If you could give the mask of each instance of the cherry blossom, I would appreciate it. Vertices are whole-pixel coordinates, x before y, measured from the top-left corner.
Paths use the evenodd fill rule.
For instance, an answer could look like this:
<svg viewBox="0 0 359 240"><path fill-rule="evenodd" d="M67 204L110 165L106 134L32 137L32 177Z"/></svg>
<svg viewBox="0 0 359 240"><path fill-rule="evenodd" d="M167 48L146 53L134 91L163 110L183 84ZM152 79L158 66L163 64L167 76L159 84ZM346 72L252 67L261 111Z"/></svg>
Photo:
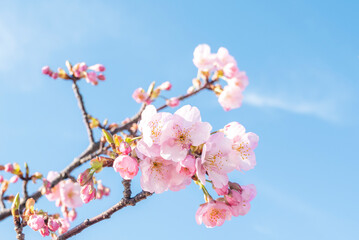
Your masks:
<svg viewBox="0 0 359 240"><path fill-rule="evenodd" d="M131 179L132 179L137 175L139 168L139 166L137 161L135 158L125 155L120 155L120 156L116 158L113 164L113 167L115 171L120 173L121 177L128 180Z"/></svg>
<svg viewBox="0 0 359 240"><path fill-rule="evenodd" d="M41 229L45 224L44 219L42 215L38 215L34 214L33 216L32 214L27 222L27 225L35 231L37 231Z"/></svg>
<svg viewBox="0 0 359 240"><path fill-rule="evenodd" d="M223 202L219 201L213 201L212 199L212 201L202 204L196 213L196 220L199 225L203 223L207 228L212 228L216 226L222 226L225 221L226 220L230 220L231 218L231 214L230 207Z"/></svg>
<svg viewBox="0 0 359 240"><path fill-rule="evenodd" d="M228 111L232 109L238 108L241 106L242 102L242 92L241 88L235 85L226 85L223 90L219 96L218 100L220 104L224 109L226 111Z"/></svg>
<svg viewBox="0 0 359 240"><path fill-rule="evenodd" d="M60 187L60 195L62 203L66 206L72 208L74 208L82 206L82 202L80 196L81 187L79 183L73 181L69 179L61 182Z"/></svg>

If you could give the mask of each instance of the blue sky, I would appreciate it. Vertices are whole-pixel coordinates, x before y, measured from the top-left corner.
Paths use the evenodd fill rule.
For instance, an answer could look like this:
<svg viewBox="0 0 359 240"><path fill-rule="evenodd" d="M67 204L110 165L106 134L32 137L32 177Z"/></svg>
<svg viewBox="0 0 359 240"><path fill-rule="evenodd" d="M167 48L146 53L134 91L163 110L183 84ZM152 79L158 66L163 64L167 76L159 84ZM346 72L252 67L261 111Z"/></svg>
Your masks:
<svg viewBox="0 0 359 240"><path fill-rule="evenodd" d="M226 47L237 60L240 69L247 72L250 81L242 108L224 113L212 92L206 92L185 102L196 105L202 112L202 119L209 122L217 129L232 121L238 121L261 138L257 151L257 167L246 173L232 173L231 179L243 184L254 183L257 187L258 194L248 215L235 218L218 228L208 229L195 223L194 215L204 197L194 184L179 192L168 192L151 197L134 208L128 208L115 214L110 221L105 221L85 231L75 239L167 239L217 239L223 237L251 239L355 239L359 233L358 206L358 157L356 152L358 143L359 38L357 10L359 6L357 1L237 1L35 1L29 3L17 1L3 1L0 12L0 163L28 161L31 169L45 173L51 170L61 170L88 145L86 132L69 82L51 80L41 74L41 66L48 65L55 69L67 60L74 62L85 61L89 64L105 63L107 80L94 87L83 82L79 84L90 113L98 118L119 121L136 113L139 106L130 98L134 89L141 86L145 87L151 82L171 81L174 89L166 96L173 96L185 92L197 72L191 61L193 50L199 43L208 43L215 52L221 46ZM94 216L116 203L121 196L120 176L108 170L100 175L105 185L112 187L112 196L79 208L77 224L83 219ZM10 219L0 224L2 238L12 240L15 236ZM36 206L55 211L53 204L43 199ZM26 228L27 239L41 239L39 234ZM140 191L137 178L134 192Z"/></svg>

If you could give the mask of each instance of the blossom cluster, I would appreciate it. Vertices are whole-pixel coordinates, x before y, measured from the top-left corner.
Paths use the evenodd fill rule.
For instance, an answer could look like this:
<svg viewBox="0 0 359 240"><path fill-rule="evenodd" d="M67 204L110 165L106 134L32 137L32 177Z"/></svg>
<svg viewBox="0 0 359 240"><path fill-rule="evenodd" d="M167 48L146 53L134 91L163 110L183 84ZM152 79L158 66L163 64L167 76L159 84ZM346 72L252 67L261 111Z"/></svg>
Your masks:
<svg viewBox="0 0 359 240"><path fill-rule="evenodd" d="M91 85L96 85L98 84L98 80L104 81L106 79L104 74L102 73L105 71L105 67L101 64L96 64L91 66L87 66L86 62L77 63L73 66L67 61L66 60L66 65L68 69L69 73L69 74L65 72L65 70L61 68L58 68L57 72L52 71L49 66L44 66L42 69L42 73L51 77L54 79L60 78L65 79L69 79L78 80L82 78L85 78L87 82L93 84Z"/></svg>
<svg viewBox="0 0 359 240"><path fill-rule="evenodd" d="M196 79L194 79L194 88L199 85L201 78L203 78L206 82L212 73L212 79L217 80L220 78L226 81L227 85L222 88L221 85L217 85L213 86L213 90L218 96L218 100L220 104L226 111L240 107L242 102L242 93L248 84L248 79L245 72L239 70L237 63L233 56L231 56L226 48L220 47L216 53L211 53L210 47L206 44L202 44L197 46L193 54L193 63L198 69L199 74ZM192 88L188 91L193 91L193 86Z"/></svg>
<svg viewBox="0 0 359 240"><path fill-rule="evenodd" d="M258 135L247 131L241 124L234 122L228 124L222 129L216 132L212 132L212 126L206 122L202 122L200 112L197 108L189 105L183 106L173 114L166 112L158 112L153 105L148 105L143 112L138 127L142 134L132 150L128 149L122 153L114 160L113 167L124 179L133 179L140 168L142 174L140 179L142 190L158 194L168 190L177 191L183 189L193 181L204 189L206 203L201 206L196 215L197 222L202 223L209 227L222 225L224 220L231 216L245 215L249 210L250 202L255 196L255 185L241 186L229 181L228 174L234 170L246 171L252 169L256 164L254 151L258 142ZM205 188L206 182L211 182L212 186L222 198L214 200Z"/></svg>
<svg viewBox="0 0 359 240"><path fill-rule="evenodd" d="M50 215L48 213L41 210L35 210L34 206L35 202L33 198L29 198L26 202L26 207L24 212L22 216L23 221L25 221L29 227L35 231L38 231L43 237L51 235L56 237L56 230L60 234L67 232L70 227L70 224L67 218L60 218L58 214Z"/></svg>

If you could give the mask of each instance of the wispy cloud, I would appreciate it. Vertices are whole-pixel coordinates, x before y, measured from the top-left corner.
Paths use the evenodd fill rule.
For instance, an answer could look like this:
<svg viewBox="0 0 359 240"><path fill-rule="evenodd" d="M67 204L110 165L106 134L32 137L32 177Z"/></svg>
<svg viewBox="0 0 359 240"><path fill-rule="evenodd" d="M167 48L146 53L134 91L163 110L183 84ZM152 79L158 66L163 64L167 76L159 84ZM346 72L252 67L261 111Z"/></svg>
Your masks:
<svg viewBox="0 0 359 240"><path fill-rule="evenodd" d="M339 115L336 108L336 104L331 100L311 101L304 101L289 99L277 96L267 96L252 92L245 94L244 103L257 107L266 108L275 108L295 113L300 114L312 115L323 119L329 121L334 122L339 120Z"/></svg>

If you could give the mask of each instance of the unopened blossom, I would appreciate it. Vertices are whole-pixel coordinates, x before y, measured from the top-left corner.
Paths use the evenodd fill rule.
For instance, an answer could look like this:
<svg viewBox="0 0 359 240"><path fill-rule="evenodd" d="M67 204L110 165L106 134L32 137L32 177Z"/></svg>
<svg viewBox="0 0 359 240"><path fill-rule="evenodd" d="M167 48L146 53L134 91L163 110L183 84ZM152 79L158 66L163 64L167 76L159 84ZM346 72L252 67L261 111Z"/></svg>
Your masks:
<svg viewBox="0 0 359 240"><path fill-rule="evenodd" d="M127 180L133 179L137 174L139 169L139 165L136 159L127 155L120 155L120 156L116 158L113 164L113 167L116 172L120 173L121 177Z"/></svg>
<svg viewBox="0 0 359 240"><path fill-rule="evenodd" d="M44 66L42 69L42 73L46 75L48 75L51 71L49 67L50 66Z"/></svg>
<svg viewBox="0 0 359 240"><path fill-rule="evenodd" d="M0 175L0 183L2 183L4 179L2 175Z"/></svg>
<svg viewBox="0 0 359 240"><path fill-rule="evenodd" d="M119 146L119 150L123 155L127 155L132 151L131 147L127 142L123 141L122 141Z"/></svg>
<svg viewBox="0 0 359 240"><path fill-rule="evenodd" d="M255 133L249 132L247 134L245 129L242 125L237 122L231 122L225 126L223 130L225 135L232 141L231 145L233 150L232 153L232 157L236 162L236 168L239 170L243 170L247 171L254 168L256 164L256 159L254 151L258 144L259 138Z"/></svg>
<svg viewBox="0 0 359 240"><path fill-rule="evenodd" d="M27 225L35 231L37 231L41 229L45 224L43 216L41 215L34 214L33 216L32 214L27 222Z"/></svg>
<svg viewBox="0 0 359 240"><path fill-rule="evenodd" d="M51 192L46 194L46 198L50 201L54 201L61 197L60 196L59 183L52 188L51 189L50 188ZM54 171L50 171L47 176L46 180L47 180L49 184L56 178L59 176L59 173Z"/></svg>
<svg viewBox="0 0 359 240"><path fill-rule="evenodd" d="M103 181L99 180L98 179L97 184L96 199L102 199L103 196L108 196L110 193L110 189L107 187L103 186L102 182Z"/></svg>
<svg viewBox="0 0 359 240"><path fill-rule="evenodd" d="M165 159L174 161L178 162L184 159L187 155L188 151L191 146L198 146L203 143L209 138L212 127L209 123L201 121L201 117L198 108L186 105L181 108L175 112L171 120L167 121L163 128L162 133L160 140L161 152L161 156Z"/></svg>
<svg viewBox="0 0 359 240"><path fill-rule="evenodd" d="M11 183L16 183L18 181L19 177L17 175L15 175L13 176L9 179L10 184Z"/></svg>
<svg viewBox="0 0 359 240"><path fill-rule="evenodd" d="M4 171L7 172L12 172L14 169L13 164L9 163L4 166Z"/></svg>
<svg viewBox="0 0 359 240"><path fill-rule="evenodd" d="M230 220L231 218L231 212L229 206L224 203L225 202L217 201L211 201L209 202L201 205L199 209L197 210L196 215L196 220L199 225L203 223L207 228L212 228L216 226L222 226L225 221L226 220Z"/></svg>
<svg viewBox="0 0 359 240"><path fill-rule="evenodd" d="M67 216L68 220L72 222L73 221L76 219L77 215L77 213L75 209L71 209L68 213Z"/></svg>
<svg viewBox="0 0 359 240"><path fill-rule="evenodd" d="M146 102L149 98L148 94L147 93L143 88L138 88L133 92L132 97L137 103L141 103Z"/></svg>
<svg viewBox="0 0 359 240"><path fill-rule="evenodd" d="M228 187L230 186L227 185L225 185L221 188L215 188L216 193L219 195L224 195L228 194L229 191Z"/></svg>
<svg viewBox="0 0 359 240"><path fill-rule="evenodd" d="M88 67L85 62L81 62L83 63L79 63L78 67L78 71L82 72L87 71Z"/></svg>
<svg viewBox="0 0 359 240"><path fill-rule="evenodd" d="M211 53L211 51L210 47L206 44L199 44L195 49L193 55L193 62L194 64L199 70L204 71L208 71L208 72L214 69L215 66L214 65L216 59L216 55Z"/></svg>
<svg viewBox="0 0 359 240"><path fill-rule="evenodd" d="M48 236L49 236L50 233L48 228L45 224L44 227L39 230L40 233L43 237Z"/></svg>
<svg viewBox="0 0 359 240"><path fill-rule="evenodd" d="M58 220L60 224L60 226L58 230L58 233L61 234L62 234L68 231L70 227L70 224L68 220L63 218L59 218Z"/></svg>
<svg viewBox="0 0 359 240"><path fill-rule="evenodd" d="M89 183L88 183L81 188L81 196L80 194L83 203L87 203L94 199L96 196L96 190L93 184L93 182Z"/></svg>
<svg viewBox="0 0 359 240"><path fill-rule="evenodd" d="M60 226L60 225L59 221L55 219L52 217L51 216L48 220L47 225L50 230L54 232L57 231Z"/></svg>
<svg viewBox="0 0 359 240"><path fill-rule="evenodd" d="M203 168L204 168L208 175L208 177L212 182L215 188L222 188L228 184L228 178L227 174L235 169L236 166L234 161L231 158L231 154L232 150L231 145L231 141L225 137L223 133L219 132L210 136L208 140L203 147L203 150L201 158Z"/></svg>
<svg viewBox="0 0 359 240"><path fill-rule="evenodd" d="M179 105L180 101L177 97L174 97L166 100L166 104L171 107L175 107Z"/></svg>
<svg viewBox="0 0 359 240"><path fill-rule="evenodd" d="M228 111L232 109L238 108L241 106L243 97L241 88L234 85L226 85L223 90L219 96L218 101L225 111Z"/></svg>
<svg viewBox="0 0 359 240"><path fill-rule="evenodd" d="M52 79L57 79L58 77L58 73L56 72L52 72L50 75L50 77L54 78Z"/></svg>
<svg viewBox="0 0 359 240"><path fill-rule="evenodd" d="M99 72L104 72L106 68L105 69L104 65L100 64L95 64L95 65L88 67L88 69Z"/></svg>
<svg viewBox="0 0 359 240"><path fill-rule="evenodd" d="M241 186L242 190L240 191L239 191L232 189L229 194L230 195L226 195L225 198L227 202L230 206L231 211L233 216L237 216L241 215L242 216L246 215L249 211L251 206L250 203L255 197L256 195L256 189L255 185L251 184L245 186Z"/></svg>
<svg viewBox="0 0 359 240"><path fill-rule="evenodd" d="M104 74L98 74L97 77L97 79L102 81L106 80L106 78Z"/></svg>
<svg viewBox="0 0 359 240"><path fill-rule="evenodd" d="M169 81L167 81L163 83L158 87L160 90L171 90L172 86L172 85Z"/></svg>
<svg viewBox="0 0 359 240"><path fill-rule="evenodd" d="M62 203L67 207L72 208L74 208L82 206L82 203L80 195L81 188L80 184L76 182L71 182L73 181L69 179L61 182L60 187L60 195Z"/></svg>
<svg viewBox="0 0 359 240"><path fill-rule="evenodd" d="M85 185L88 181L92 180L93 175L89 172L91 172L91 168L89 168L84 171L85 172L80 173L77 179L77 181L80 185L81 186Z"/></svg>
<svg viewBox="0 0 359 240"><path fill-rule="evenodd" d="M87 82L93 84L93 85L97 85L98 83L97 79L97 75L96 72L88 72L87 71L86 76L85 78Z"/></svg>

